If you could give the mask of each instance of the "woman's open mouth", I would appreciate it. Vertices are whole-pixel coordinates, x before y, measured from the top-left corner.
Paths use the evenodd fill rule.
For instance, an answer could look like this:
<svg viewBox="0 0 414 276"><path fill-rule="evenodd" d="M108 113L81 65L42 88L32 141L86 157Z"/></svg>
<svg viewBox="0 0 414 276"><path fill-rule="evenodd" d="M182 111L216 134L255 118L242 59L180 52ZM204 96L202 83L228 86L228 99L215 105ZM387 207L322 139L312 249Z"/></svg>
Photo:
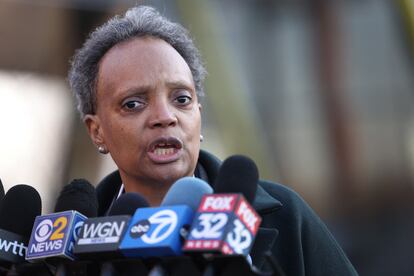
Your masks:
<svg viewBox="0 0 414 276"><path fill-rule="evenodd" d="M161 164L173 162L179 159L182 147L182 142L178 139L174 137L162 137L153 141L149 146L148 155L151 161Z"/></svg>

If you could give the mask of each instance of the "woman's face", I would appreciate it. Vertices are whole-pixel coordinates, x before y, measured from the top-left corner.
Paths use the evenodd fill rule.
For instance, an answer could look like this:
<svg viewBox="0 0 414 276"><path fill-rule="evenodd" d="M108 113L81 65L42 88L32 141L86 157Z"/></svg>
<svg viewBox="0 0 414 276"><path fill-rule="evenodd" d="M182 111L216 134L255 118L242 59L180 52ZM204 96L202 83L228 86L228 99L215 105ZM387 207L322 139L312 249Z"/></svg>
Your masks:
<svg viewBox="0 0 414 276"><path fill-rule="evenodd" d="M120 170L121 176L124 182L138 183L146 185L159 184L171 184L179 178L192 175L197 162L200 145L200 131L201 125L200 106L196 93L192 74L186 62L175 49L163 40L149 37L143 37L120 43L109 50L102 59L100 63L97 84L96 115L89 115L84 118L90 134L95 144L105 146Z"/></svg>

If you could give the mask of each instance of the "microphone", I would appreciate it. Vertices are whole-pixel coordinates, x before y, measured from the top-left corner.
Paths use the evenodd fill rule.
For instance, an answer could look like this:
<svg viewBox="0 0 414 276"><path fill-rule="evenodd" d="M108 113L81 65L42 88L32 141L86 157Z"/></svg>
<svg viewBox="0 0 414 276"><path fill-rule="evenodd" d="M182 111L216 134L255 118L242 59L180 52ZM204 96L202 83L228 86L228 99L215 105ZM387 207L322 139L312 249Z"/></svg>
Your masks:
<svg viewBox="0 0 414 276"><path fill-rule="evenodd" d="M84 179L74 179L67 185L63 188L57 200L55 205L54 212L61 212L71 210L75 210L80 213L87 217L96 217L98 214L98 201L96 193L94 186Z"/></svg>
<svg viewBox="0 0 414 276"><path fill-rule="evenodd" d="M4 187L0 178L0 207L1 209L1 205L3 201L3 199L5 195Z"/></svg>
<svg viewBox="0 0 414 276"><path fill-rule="evenodd" d="M127 193L123 194L116 200L111 208L108 213L109 216L126 215L132 216L135 213L138 208L142 208L149 207L149 204L145 198L141 195L137 193Z"/></svg>
<svg viewBox="0 0 414 276"><path fill-rule="evenodd" d="M2 203L0 210L0 262L2 267L8 267L12 264L21 263L25 261L26 246L29 239L32 226L36 216L41 213L41 198L37 191L31 186L22 184L11 187L4 197Z"/></svg>
<svg viewBox="0 0 414 276"><path fill-rule="evenodd" d="M254 200L257 189L257 184L259 179L259 175L257 167L253 160L245 156L239 155L233 155L225 160L222 164L219 170L214 186L215 193L241 193L248 200L251 205Z"/></svg>
<svg viewBox="0 0 414 276"><path fill-rule="evenodd" d="M176 181L170 188L167 193L164 197L162 203L161 201L161 206L168 206L179 205L183 204L188 206L195 212L197 209L202 197L206 194L212 194L213 190L208 183L198 178L192 177L185 177Z"/></svg>
<svg viewBox="0 0 414 276"><path fill-rule="evenodd" d="M253 161L246 157L237 155L229 158L224 161L219 171L215 185L215 191L222 194L205 195L200 204L191 227L189 235L184 245L183 251L190 252L217 253L227 255L239 255L248 256L250 250L252 246L261 221L260 217L249 203L253 201L257 190L258 173L257 168Z"/></svg>
<svg viewBox="0 0 414 276"><path fill-rule="evenodd" d="M84 258L94 259L99 258L103 259L117 258L122 256L119 251L119 245L125 233L131 217L137 209L147 207L149 206L148 202L140 195L136 193L125 193L118 198L114 203L109 212L109 216L104 217L90 218L84 221L83 227L80 232L73 251L75 255Z"/></svg>
<svg viewBox="0 0 414 276"><path fill-rule="evenodd" d="M182 254L182 229L191 224L193 216L193 209L196 209L202 196L207 193L211 193L212 189L207 183L197 178L191 177L185 177L176 181L171 187L164 198L160 207L144 208L137 210L131 220L127 231L121 243L120 248L122 254L127 257L153 257L174 256Z"/></svg>
<svg viewBox="0 0 414 276"><path fill-rule="evenodd" d="M81 179L74 179L71 183L64 187L59 196L55 208L55 213L36 217L30 239L26 256L26 260L35 260L55 257L59 257L74 260L73 247L80 229L87 217L84 214L91 216L96 216L98 207L96 193L94 188L87 180Z"/></svg>

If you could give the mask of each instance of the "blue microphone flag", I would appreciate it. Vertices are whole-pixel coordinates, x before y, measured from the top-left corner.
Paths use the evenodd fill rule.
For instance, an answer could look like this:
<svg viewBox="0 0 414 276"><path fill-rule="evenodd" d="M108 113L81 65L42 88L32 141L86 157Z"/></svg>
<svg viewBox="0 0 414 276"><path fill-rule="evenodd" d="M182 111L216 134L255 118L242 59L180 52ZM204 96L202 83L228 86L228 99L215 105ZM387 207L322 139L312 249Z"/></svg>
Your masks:
<svg viewBox="0 0 414 276"><path fill-rule="evenodd" d="M74 243L86 217L77 211L66 211L62 212L56 213L36 217L27 250L26 256L26 260L30 260L41 259L51 257L64 257L73 260L75 259L73 252Z"/></svg>
<svg viewBox="0 0 414 276"><path fill-rule="evenodd" d="M156 257L182 255L182 242L180 232L185 225L190 225L192 221L193 215L192 209L184 205L176 205L174 206L169 206L146 208L138 209L131 220L126 233L121 243L120 248L123 255L127 257Z"/></svg>

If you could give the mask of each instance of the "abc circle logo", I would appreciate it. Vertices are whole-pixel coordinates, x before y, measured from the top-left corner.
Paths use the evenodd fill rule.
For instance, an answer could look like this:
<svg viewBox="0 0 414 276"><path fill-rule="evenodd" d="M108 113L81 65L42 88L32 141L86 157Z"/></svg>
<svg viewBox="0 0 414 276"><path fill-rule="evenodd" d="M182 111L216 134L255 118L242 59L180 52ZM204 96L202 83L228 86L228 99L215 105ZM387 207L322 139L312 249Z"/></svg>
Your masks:
<svg viewBox="0 0 414 276"><path fill-rule="evenodd" d="M161 210L152 215L148 220L150 225L157 225L150 234L149 228L141 237L142 241L148 244L155 244L160 242L167 238L174 230L177 225L177 215L174 211L170 210Z"/></svg>
<svg viewBox="0 0 414 276"><path fill-rule="evenodd" d="M149 221L150 220L145 219L137 222L130 230L130 236L135 239L140 237L149 231L151 225Z"/></svg>
<svg viewBox="0 0 414 276"><path fill-rule="evenodd" d="M50 219L46 219L39 223L35 231L35 240L38 242L43 242L45 241L49 238L52 233L53 228L53 224L51 220Z"/></svg>

